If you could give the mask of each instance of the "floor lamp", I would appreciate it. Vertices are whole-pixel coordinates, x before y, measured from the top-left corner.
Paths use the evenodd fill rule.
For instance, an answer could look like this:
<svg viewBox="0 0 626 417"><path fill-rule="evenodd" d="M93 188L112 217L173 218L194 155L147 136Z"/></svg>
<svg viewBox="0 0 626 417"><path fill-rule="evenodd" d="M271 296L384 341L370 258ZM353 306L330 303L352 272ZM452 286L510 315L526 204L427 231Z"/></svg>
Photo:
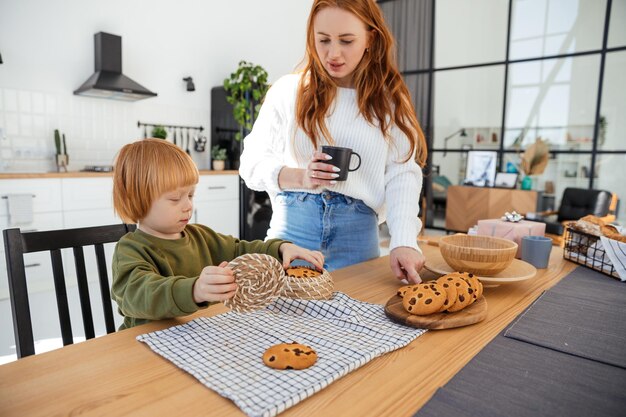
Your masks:
<svg viewBox="0 0 626 417"><path fill-rule="evenodd" d="M462 137L466 137L468 136L466 132L465 128L460 128L460 129L456 131L450 135L444 138L444 146L443 157L445 157L447 152L447 141L454 137L458 134Z"/></svg>

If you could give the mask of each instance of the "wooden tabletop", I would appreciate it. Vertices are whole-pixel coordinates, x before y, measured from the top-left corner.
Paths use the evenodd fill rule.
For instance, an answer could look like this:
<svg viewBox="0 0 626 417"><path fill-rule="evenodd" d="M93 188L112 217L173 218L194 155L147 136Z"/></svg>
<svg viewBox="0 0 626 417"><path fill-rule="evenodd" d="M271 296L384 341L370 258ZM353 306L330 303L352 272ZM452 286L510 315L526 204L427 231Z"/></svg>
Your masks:
<svg viewBox="0 0 626 417"><path fill-rule="evenodd" d="M165 416L177 415L188 416L204 415L243 416L242 412L231 402L205 387L195 379L150 350L148 346L135 340L137 335L182 323L201 315L210 316L228 311L221 304L185 318L155 322L0 366L0 416L32 416L91 415L112 416L128 415ZM488 305L488 316L483 322L463 328L427 332L405 347L375 359L285 412L280 416L410 416L417 410L513 319L546 289L551 287L577 266L563 259L561 249L554 247L548 269L540 270L534 279L484 290ZM336 289L360 300L382 304L395 294L399 284L392 275L387 256L333 272ZM426 256L438 248L422 244ZM423 278L430 278L425 271Z"/></svg>

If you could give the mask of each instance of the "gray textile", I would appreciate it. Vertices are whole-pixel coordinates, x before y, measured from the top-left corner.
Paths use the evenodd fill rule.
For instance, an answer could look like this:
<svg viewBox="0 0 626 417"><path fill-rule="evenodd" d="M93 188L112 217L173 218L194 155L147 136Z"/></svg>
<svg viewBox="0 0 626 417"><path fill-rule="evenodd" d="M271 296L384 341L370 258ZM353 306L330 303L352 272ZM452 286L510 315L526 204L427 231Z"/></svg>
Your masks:
<svg viewBox="0 0 626 417"><path fill-rule="evenodd" d="M493 416L523 417L540 416L626 416L626 304L626 284L586 268L579 267L536 300L510 327L495 338L421 408L415 415L419 417L454 416L488 417Z"/></svg>
<svg viewBox="0 0 626 417"><path fill-rule="evenodd" d="M534 302L513 324L505 333L506 337L515 339L626 369L626 284L589 269L580 266Z"/></svg>
<svg viewBox="0 0 626 417"><path fill-rule="evenodd" d="M418 417L465 416L479 417L500 416L514 417L547 416L623 416L626 409L626 370L511 339L500 335L491 342L456 375L445 387L438 390L435 395L414 415Z"/></svg>

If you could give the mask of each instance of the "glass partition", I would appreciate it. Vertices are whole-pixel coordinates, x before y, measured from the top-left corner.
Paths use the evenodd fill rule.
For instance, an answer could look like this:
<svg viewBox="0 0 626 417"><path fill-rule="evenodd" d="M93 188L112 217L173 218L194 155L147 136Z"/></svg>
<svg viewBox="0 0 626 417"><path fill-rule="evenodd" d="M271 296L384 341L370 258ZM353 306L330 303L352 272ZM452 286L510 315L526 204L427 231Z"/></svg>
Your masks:
<svg viewBox="0 0 626 417"><path fill-rule="evenodd" d="M607 48L626 46L626 0L613 0L612 2L609 29L608 43Z"/></svg>
<svg viewBox="0 0 626 417"><path fill-rule="evenodd" d="M591 171L591 154L565 153L551 154L550 159L543 173L531 176L531 189L537 191L541 191L549 195L553 195L557 201L557 207L561 195L566 187L589 188L589 174ZM520 168L520 163L521 153L505 153L503 168L514 166L520 172L519 181L523 181L524 175Z"/></svg>
<svg viewBox="0 0 626 417"><path fill-rule="evenodd" d="M427 219L427 226L445 228L445 213L447 198L447 188L451 185L462 185L465 174L467 159L467 152L447 152L444 156L444 152L432 152L432 164L431 175L424 179L432 182L432 204L431 217Z"/></svg>
<svg viewBox="0 0 626 417"><path fill-rule="evenodd" d="M411 96L419 122L423 130L426 131L427 126L430 124L427 119L428 115L429 83L430 74L409 74L404 75L404 79Z"/></svg>
<svg viewBox="0 0 626 417"><path fill-rule="evenodd" d="M596 161L596 177L593 188L605 190L616 193L619 199L617 219L622 225L626 225L626 184L624 180L626 177L626 154L598 154Z"/></svg>
<svg viewBox="0 0 626 417"><path fill-rule="evenodd" d="M595 0L391 0L380 3L398 39L400 66L413 99L419 119L428 134L433 174L424 177L429 201L427 224L444 228L446 195L445 188L451 184L463 184L469 150L499 151L499 170L519 169L520 154L540 138L547 142L551 152L547 167L541 175L532 175L532 189L543 192L540 207L558 209L564 188L570 187L610 189L626 200L626 84L626 0L611 0ZM430 45L427 30L434 38L433 62L429 62ZM620 220L626 224L626 203L620 203ZM598 169L590 179L592 155L597 150L594 167ZM608 52L602 49L605 32ZM602 74L600 68L603 57L605 61ZM521 189L522 173L517 181ZM510 42L507 55L507 34ZM606 28L607 11L610 19Z"/></svg>
<svg viewBox="0 0 626 417"><path fill-rule="evenodd" d="M506 47L508 12L508 1L496 0L475 0L469 1L447 0L437 0L435 12L435 67L439 68L468 65L489 62L503 62L506 57Z"/></svg>
<svg viewBox="0 0 626 417"><path fill-rule="evenodd" d="M434 94L434 136L433 146L437 149L498 149L501 137L501 129L504 88L504 65L464 69L440 71L435 73Z"/></svg>
<svg viewBox="0 0 626 417"><path fill-rule="evenodd" d="M509 60L566 54L601 49L607 0L513 0Z"/></svg>
<svg viewBox="0 0 626 417"><path fill-rule="evenodd" d="M598 149L607 150L626 150L626 51L608 53L606 56L602 98L598 136Z"/></svg>
<svg viewBox="0 0 626 417"><path fill-rule="evenodd" d="M596 109L600 59L599 55L552 59L511 64L509 71L504 145L505 149L524 148L539 138L549 141L551 149L584 150L591 150Z"/></svg>

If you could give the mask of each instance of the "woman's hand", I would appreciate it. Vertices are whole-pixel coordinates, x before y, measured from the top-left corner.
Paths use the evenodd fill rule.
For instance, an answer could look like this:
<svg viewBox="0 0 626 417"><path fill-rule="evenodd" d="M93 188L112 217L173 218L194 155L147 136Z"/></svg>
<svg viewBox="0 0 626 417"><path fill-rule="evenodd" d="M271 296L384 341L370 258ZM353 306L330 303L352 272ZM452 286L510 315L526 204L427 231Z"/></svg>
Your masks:
<svg viewBox="0 0 626 417"><path fill-rule="evenodd" d="M422 281L419 272L424 265L425 261L424 255L415 249L407 247L396 247L390 253L390 260L391 268L398 280L407 279L409 283L419 284Z"/></svg>
<svg viewBox="0 0 626 417"><path fill-rule="evenodd" d="M230 268L226 268L228 262L223 262L218 266L208 266L203 269L199 277L194 284L192 289L193 299L196 304L207 302L217 302L224 301L233 297L237 288L237 285L234 280L234 276L233 272Z"/></svg>
<svg viewBox="0 0 626 417"><path fill-rule="evenodd" d="M324 162L332 158L328 155L321 152L315 152L312 157L306 169L285 167L280 171L278 181L281 189L290 188L313 189L323 186L329 186L337 183L334 179L338 177L339 168Z"/></svg>
<svg viewBox="0 0 626 417"><path fill-rule="evenodd" d="M321 252L309 250L291 243L282 243L279 248L279 252L283 260L283 267L287 269L294 259L302 259L314 265L318 270L322 271L324 263L324 256Z"/></svg>

